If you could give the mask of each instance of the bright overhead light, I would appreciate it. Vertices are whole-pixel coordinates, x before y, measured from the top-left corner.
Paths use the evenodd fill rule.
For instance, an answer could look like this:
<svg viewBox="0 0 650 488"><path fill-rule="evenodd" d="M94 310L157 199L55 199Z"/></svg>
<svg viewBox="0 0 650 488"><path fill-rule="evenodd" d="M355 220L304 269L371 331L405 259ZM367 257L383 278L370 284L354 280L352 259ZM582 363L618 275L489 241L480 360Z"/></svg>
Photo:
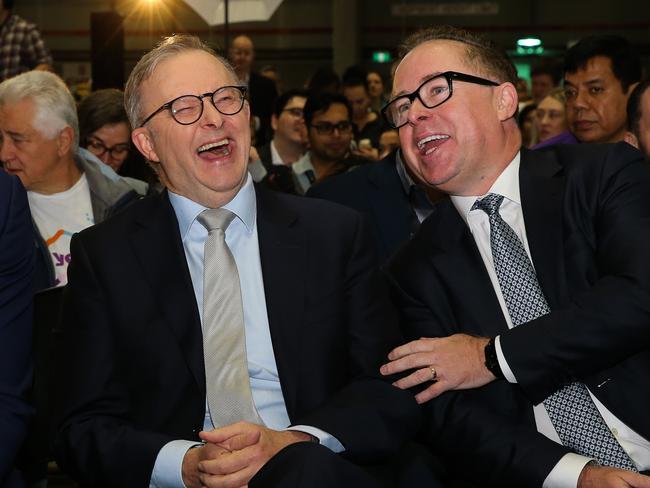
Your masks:
<svg viewBox="0 0 650 488"><path fill-rule="evenodd" d="M537 47L541 45L542 43L540 39L536 38L523 38L518 40L517 41L517 45L521 47Z"/></svg>

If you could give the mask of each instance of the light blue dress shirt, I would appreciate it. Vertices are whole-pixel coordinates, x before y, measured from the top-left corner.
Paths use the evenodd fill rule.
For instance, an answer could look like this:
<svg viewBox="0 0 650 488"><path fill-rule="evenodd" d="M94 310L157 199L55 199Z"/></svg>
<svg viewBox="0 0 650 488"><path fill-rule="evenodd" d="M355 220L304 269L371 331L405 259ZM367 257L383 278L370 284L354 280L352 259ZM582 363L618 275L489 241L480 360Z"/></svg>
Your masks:
<svg viewBox="0 0 650 488"><path fill-rule="evenodd" d="M233 255L238 268L243 303L248 369L254 404L266 427L276 430L286 429L290 424L280 384L270 335L260 258L257 228L257 210L255 190L249 174L244 185L233 199L223 207L237 215L226 231L226 242ZM188 198L169 192L170 201L176 215L201 321L203 325L203 267L204 245L208 232L195 218L206 208ZM181 471L183 457L189 448L196 445L196 441L174 440L163 446L156 459L149 488L184 488ZM318 438L321 443L335 452L340 452L345 449L336 438L316 428L309 426L293 426L291 430L299 430ZM214 429L206 406L203 430Z"/></svg>

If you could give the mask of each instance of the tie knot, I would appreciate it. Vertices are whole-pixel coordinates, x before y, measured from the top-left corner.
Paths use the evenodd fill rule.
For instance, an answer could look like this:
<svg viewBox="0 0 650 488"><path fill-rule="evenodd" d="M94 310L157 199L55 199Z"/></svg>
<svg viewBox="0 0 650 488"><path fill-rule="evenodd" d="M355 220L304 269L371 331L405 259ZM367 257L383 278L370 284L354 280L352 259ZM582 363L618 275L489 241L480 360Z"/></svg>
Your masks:
<svg viewBox="0 0 650 488"><path fill-rule="evenodd" d="M479 209L484 211L489 217L499 212L498 211L505 196L491 193L481 199L477 199L473 206L471 210Z"/></svg>
<svg viewBox="0 0 650 488"><path fill-rule="evenodd" d="M236 215L229 210L222 208L216 208L214 209L205 209L197 218L200 224L202 225L210 232L217 229L222 229L225 233L225 231Z"/></svg>

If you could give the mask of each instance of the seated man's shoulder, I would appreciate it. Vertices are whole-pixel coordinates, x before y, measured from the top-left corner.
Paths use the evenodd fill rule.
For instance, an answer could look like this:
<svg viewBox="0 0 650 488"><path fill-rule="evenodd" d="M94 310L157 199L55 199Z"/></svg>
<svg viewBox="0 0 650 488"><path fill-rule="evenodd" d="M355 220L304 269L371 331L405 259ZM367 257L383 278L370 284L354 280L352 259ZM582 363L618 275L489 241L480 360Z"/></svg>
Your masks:
<svg viewBox="0 0 650 488"><path fill-rule="evenodd" d="M643 162L643 156L641 152L632 146L625 142L620 142L616 143L608 143L596 144L594 143L558 145L552 146L537 151L541 155L549 156L554 155L556 160L565 170L578 173L585 172L593 173L594 167L603 166L618 168L633 164L638 164Z"/></svg>

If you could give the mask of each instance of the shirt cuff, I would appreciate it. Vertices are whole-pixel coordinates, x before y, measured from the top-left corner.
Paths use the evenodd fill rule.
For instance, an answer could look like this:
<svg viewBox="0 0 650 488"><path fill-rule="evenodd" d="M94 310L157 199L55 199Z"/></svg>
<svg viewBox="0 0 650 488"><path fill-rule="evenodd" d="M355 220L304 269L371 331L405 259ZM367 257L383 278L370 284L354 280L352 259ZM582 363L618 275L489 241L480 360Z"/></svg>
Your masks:
<svg viewBox="0 0 650 488"><path fill-rule="evenodd" d="M495 349L497 355L497 359L502 372L506 380L511 383L517 383L516 377L515 377L506 360L500 345L500 336L496 336L494 341Z"/></svg>
<svg viewBox="0 0 650 488"><path fill-rule="evenodd" d="M162 447L157 456L152 473L149 488L186 488L182 478L182 465L185 454L192 447L197 445L197 441L175 440L169 442Z"/></svg>
<svg viewBox="0 0 650 488"><path fill-rule="evenodd" d="M543 482L542 488L576 488L578 484L578 480L581 473L584 468L592 459L584 456L573 453L566 453L555 466Z"/></svg>
<svg viewBox="0 0 650 488"><path fill-rule="evenodd" d="M295 426L291 426L284 430L291 430L300 431L306 433L315 437L319 439L319 443L334 452L339 453L345 451L344 446L336 438L329 434L315 427L302 425L297 425Z"/></svg>

